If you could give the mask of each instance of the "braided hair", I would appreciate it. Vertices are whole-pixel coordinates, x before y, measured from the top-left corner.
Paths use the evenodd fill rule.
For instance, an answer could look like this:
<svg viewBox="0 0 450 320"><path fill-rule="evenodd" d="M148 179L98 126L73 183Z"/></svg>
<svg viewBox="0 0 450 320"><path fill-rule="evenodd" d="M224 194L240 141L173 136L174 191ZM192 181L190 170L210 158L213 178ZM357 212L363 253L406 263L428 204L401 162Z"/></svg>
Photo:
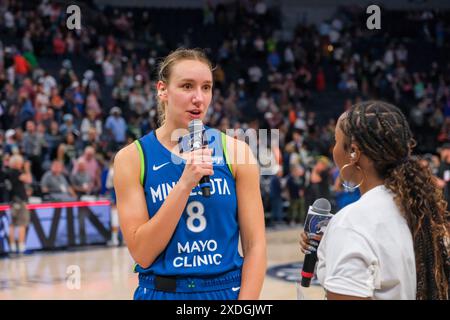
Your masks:
<svg viewBox="0 0 450 320"><path fill-rule="evenodd" d="M416 144L405 117L397 107L381 101L370 101L354 105L342 119L340 127L346 136L344 147L347 150L352 142L356 143L364 154L373 161L376 172L384 180L384 184L394 195L394 200L404 216L413 236L416 265L417 287L416 299L449 299L450 262L449 257L449 214L446 210L448 204L443 199L441 190L437 186L429 168L424 168L416 158L411 157L412 150Z"/></svg>

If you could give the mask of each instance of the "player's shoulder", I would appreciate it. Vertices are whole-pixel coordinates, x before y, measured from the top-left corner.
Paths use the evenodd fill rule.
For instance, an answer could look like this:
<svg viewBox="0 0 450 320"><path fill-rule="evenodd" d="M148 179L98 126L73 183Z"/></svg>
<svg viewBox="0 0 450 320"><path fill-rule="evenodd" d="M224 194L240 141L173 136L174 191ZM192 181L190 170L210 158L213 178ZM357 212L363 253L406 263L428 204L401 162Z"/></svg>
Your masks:
<svg viewBox="0 0 450 320"><path fill-rule="evenodd" d="M114 163L116 168L118 164L126 163L130 163L128 162L134 160L139 159L139 157L138 150L135 142L133 142L120 149L116 154L114 158Z"/></svg>
<svg viewBox="0 0 450 320"><path fill-rule="evenodd" d="M229 160L233 169L235 177L237 176L237 172L241 172L240 167L244 171L248 171L249 168L248 165L258 165L257 161L252 150L247 142L238 138L230 136L231 135L226 135L226 148Z"/></svg>
<svg viewBox="0 0 450 320"><path fill-rule="evenodd" d="M226 144L228 150L238 152L244 152L250 150L248 143L245 141L229 135L225 133L224 132Z"/></svg>

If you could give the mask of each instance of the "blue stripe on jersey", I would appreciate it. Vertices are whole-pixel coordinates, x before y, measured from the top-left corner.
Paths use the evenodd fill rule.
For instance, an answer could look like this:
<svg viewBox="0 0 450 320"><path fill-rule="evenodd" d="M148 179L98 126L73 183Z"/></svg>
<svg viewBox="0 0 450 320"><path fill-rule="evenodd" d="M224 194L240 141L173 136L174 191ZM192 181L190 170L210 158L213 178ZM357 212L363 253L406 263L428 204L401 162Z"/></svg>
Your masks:
<svg viewBox="0 0 450 320"><path fill-rule="evenodd" d="M212 276L233 270L241 268L243 260L238 251L239 232L237 210L237 202L235 181L225 161L222 145L221 132L215 129L207 128L205 132L209 148L213 149L213 161L214 175L210 177L211 185L211 196L208 198L202 197L199 185L192 190L182 215L173 235L165 250L158 257L149 268L145 269L137 265L135 270L141 273L171 276ZM150 218L154 216L161 206L170 191L181 177L185 164L184 159L172 153L157 140L154 130L140 139L140 143L145 156L145 167L146 175L144 183L144 188L147 206Z"/></svg>

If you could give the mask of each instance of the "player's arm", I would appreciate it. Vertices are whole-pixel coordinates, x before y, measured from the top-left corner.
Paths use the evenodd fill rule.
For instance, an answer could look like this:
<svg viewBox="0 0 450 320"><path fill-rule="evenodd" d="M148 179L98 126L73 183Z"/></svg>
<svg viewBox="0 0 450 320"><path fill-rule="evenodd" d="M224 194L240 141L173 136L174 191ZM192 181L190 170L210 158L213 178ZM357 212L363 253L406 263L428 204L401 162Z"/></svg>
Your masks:
<svg viewBox="0 0 450 320"><path fill-rule="evenodd" d="M186 165L182 177L170 192L162 205L155 215L150 220L148 212L143 188L140 182L140 159L136 144L131 144L118 152L114 161L114 186L117 198L117 205L119 216L120 226L129 250L134 260L141 266L145 268L149 267L166 247L173 234L185 207L192 188L206 172L210 174L211 172L194 165ZM205 151L200 150L196 153Z"/></svg>
<svg viewBox="0 0 450 320"><path fill-rule="evenodd" d="M257 162L248 145L244 142L227 137L227 145L229 140L232 146L231 156L233 160L232 166L235 171L236 187L238 206L238 216L244 261L242 272L241 288L239 296L239 300L258 299L260 294L265 276L267 262L264 217L264 211L260 191L259 174L259 168Z"/></svg>
<svg viewBox="0 0 450 320"><path fill-rule="evenodd" d="M145 268L151 265L158 256L166 247L174 231L182 213L190 193L182 184L178 184L174 187L156 215L151 220L149 217L143 188L139 180L140 174L140 160L137 148L133 143L126 147L117 153L114 162L114 183L117 199L117 205L119 216L120 226L131 255L138 264Z"/></svg>

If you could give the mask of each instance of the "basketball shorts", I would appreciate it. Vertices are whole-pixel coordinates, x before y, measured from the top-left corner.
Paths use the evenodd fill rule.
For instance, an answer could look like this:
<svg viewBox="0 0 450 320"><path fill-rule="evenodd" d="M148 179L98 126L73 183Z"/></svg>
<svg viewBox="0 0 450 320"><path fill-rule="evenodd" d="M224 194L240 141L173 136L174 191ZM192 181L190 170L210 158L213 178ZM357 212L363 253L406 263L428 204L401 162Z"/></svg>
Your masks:
<svg viewBox="0 0 450 320"><path fill-rule="evenodd" d="M184 278L176 277L166 277L151 275L139 274L139 285L135 291L134 296L134 300L237 300L240 291L241 277L241 269L228 272L222 275L211 277L188 277Z"/></svg>

